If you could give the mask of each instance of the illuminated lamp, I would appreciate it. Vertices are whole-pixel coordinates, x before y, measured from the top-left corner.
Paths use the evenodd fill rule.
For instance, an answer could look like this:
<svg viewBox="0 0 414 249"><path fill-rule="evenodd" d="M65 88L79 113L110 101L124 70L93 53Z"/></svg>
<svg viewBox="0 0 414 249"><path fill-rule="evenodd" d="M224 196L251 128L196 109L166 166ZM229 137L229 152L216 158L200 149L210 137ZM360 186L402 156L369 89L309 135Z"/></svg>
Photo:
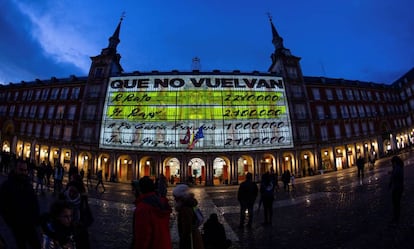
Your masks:
<svg viewBox="0 0 414 249"><path fill-rule="evenodd" d="M103 160L105 163L108 161L108 158L104 157Z"/></svg>
<svg viewBox="0 0 414 249"><path fill-rule="evenodd" d="M325 151L324 154L326 157L328 155L328 151Z"/></svg>
<svg viewBox="0 0 414 249"><path fill-rule="evenodd" d="M84 157L84 160L88 160L88 156L86 154Z"/></svg>
<svg viewBox="0 0 414 249"><path fill-rule="evenodd" d="M126 159L124 159L124 164L127 164L128 162L128 160Z"/></svg>
<svg viewBox="0 0 414 249"><path fill-rule="evenodd" d="M305 160L309 157L308 156L307 154L304 154L304 158Z"/></svg>
<svg viewBox="0 0 414 249"><path fill-rule="evenodd" d="M150 161L148 159L146 162L146 165L150 166L148 165L150 165Z"/></svg>
<svg viewBox="0 0 414 249"><path fill-rule="evenodd" d="M285 161L289 161L289 156L286 156L285 159Z"/></svg>
<svg viewBox="0 0 414 249"><path fill-rule="evenodd" d="M66 152L66 157L69 157L69 152Z"/></svg>

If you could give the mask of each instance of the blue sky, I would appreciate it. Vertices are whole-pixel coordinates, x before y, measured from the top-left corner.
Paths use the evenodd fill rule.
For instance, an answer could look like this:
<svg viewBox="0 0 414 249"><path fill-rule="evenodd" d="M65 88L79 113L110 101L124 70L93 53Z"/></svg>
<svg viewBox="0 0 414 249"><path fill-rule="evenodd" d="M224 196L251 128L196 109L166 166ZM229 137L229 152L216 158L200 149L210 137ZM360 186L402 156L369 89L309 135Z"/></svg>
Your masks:
<svg viewBox="0 0 414 249"><path fill-rule="evenodd" d="M266 72L271 63L270 55L274 51L267 13L271 13L275 25L279 33L284 39L284 45L295 55L301 58L301 66L305 76L321 76L390 84L414 67L414 19L414 0L294 0L288 1L266 0L153 0L149 1L123 0L9 0L0 2L0 28L2 35L0 42L0 83L31 81L35 79L65 78L71 75L86 76L90 65L90 57L98 55L108 44L108 38L112 35L123 11L126 16L122 24L118 52L122 55L121 62L125 72L140 71L169 71L173 70L190 71L193 57L200 57L202 71L220 70L225 71L240 70L244 72L258 71Z"/></svg>

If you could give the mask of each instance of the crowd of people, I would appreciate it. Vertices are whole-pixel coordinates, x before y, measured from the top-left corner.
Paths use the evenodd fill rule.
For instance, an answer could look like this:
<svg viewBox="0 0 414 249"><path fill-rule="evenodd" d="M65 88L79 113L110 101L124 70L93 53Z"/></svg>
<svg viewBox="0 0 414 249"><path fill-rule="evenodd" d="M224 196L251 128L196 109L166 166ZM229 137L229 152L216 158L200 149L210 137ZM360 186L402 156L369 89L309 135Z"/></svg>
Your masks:
<svg viewBox="0 0 414 249"><path fill-rule="evenodd" d="M88 203L88 190L93 187L90 180L91 171L87 171L85 187L84 180L85 171L79 171L73 164L68 171L68 182L63 185L64 169L58 162L54 167L49 167L47 162L43 162L31 172L33 165L29 162L18 159L9 159L9 163L13 161L15 166L8 166L8 177L0 187L0 213L15 239L18 249L30 248L37 249L75 249L90 248L88 227L95 221ZM167 196L168 179L162 173L154 180L146 175L133 183L135 198L135 208L132 221L132 238L131 248L136 249L165 248L172 249L172 244L170 228L170 218L174 209L176 213L179 242L179 249L208 249L212 248L227 249L232 245L232 241L228 239L223 225L219 220L219 216L214 212L209 214L209 218L205 222L198 206L198 201L188 184L177 183L172 191L175 206L171 206ZM269 172L265 172L261 177L260 184L253 181L253 175L248 171L245 176L245 180L239 186L237 193L237 199L240 204L240 229L251 228L254 220L254 206L259 196L259 210L263 205L263 225L272 225L273 217L273 205L276 193L279 189L278 182L278 177L272 167ZM392 224L398 224L400 217L400 206L404 184L404 164L400 157L395 156L391 159L392 169L389 185L392 193L391 197L393 209ZM56 198L52 203L48 212L42 214L39 205L38 195L52 188ZM287 169L281 176L285 192L289 192L291 187L294 191L295 178ZM94 187L97 192L100 185L105 192L102 171L98 171L97 183ZM358 159L356 163L358 167L358 177L362 179L364 174L363 160ZM53 185L50 179L53 175Z"/></svg>
<svg viewBox="0 0 414 249"><path fill-rule="evenodd" d="M0 187L0 214L14 237L18 249L32 248L33 249L75 249L90 248L88 228L93 222L94 218L88 202L88 195L82 178L80 173L76 167L72 165L68 171L68 180L64 186L63 180L65 173L64 168L57 162L54 168L47 162L43 162L37 166L32 162L11 157L7 157L8 163L7 170L8 178L4 181ZM45 191L53 192L54 199L47 212L41 212L39 203L38 194L45 194ZM4 155L0 163L4 163ZM3 165L2 170L6 169Z"/></svg>

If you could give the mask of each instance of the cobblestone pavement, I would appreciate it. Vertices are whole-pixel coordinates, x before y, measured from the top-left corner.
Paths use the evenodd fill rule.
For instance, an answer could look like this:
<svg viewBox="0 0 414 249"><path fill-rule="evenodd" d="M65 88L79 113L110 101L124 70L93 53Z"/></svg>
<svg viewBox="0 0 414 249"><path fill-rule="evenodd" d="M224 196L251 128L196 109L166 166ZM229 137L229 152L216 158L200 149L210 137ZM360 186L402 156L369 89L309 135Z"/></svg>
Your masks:
<svg viewBox="0 0 414 249"><path fill-rule="evenodd" d="M273 226L262 226L263 214L256 203L253 227L249 229L239 229L239 207L236 197L238 186L193 187L192 189L200 203L200 207L207 218L211 212L216 212L224 225L228 236L233 242L232 248L287 248L292 249L301 248L329 248L352 249L383 248L414 249L414 243L414 157L414 153L407 153L402 155L405 161L405 190L402 201L402 221L397 227L389 224L391 217L391 199L388 184L390 167L389 158L378 160L374 171L367 170L364 180L361 185L356 176L356 169L352 168L326 174L296 179L296 189L288 193L281 189L276 194L274 209ZM90 201L96 220L90 228L90 240L93 248L106 249L129 248L131 240L131 223L133 208L133 197L130 185L117 183L106 183L106 193L98 193L93 188L89 191ZM45 195L38 195L42 210L46 210L55 197L48 191ZM174 212L171 217L171 232L175 249L177 248L178 238L176 227L176 216ZM6 237L11 249L15 248L9 232L0 218L0 233ZM172 205L174 204L171 197L172 186L168 192ZM6 178L2 174L0 182Z"/></svg>

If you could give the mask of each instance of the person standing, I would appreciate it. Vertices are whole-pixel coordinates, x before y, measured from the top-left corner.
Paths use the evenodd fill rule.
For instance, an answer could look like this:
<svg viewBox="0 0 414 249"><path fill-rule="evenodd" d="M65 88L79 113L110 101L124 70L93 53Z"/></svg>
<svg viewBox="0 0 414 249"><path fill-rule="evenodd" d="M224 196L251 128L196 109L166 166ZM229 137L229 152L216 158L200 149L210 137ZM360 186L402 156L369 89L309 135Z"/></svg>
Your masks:
<svg viewBox="0 0 414 249"><path fill-rule="evenodd" d="M197 218L194 212L194 208L197 208L198 202L195 198L193 193L189 189L188 185L184 184L179 184L173 189L173 194L175 201L175 209L178 213L177 217L177 221L179 238L179 249L204 249L204 246L201 234L197 226Z"/></svg>
<svg viewBox="0 0 414 249"><path fill-rule="evenodd" d="M8 179L0 186L0 214L3 218L5 222L9 227L15 239L18 248L21 249L29 248L28 245L33 249L40 249L41 247L37 226L40 220L40 210L37 196L33 189L33 185L31 184L28 176L27 175L27 163L21 160L18 160L14 172L10 172Z"/></svg>
<svg viewBox="0 0 414 249"><path fill-rule="evenodd" d="M394 224L398 224L400 220L401 199L404 188L404 164L401 158L397 156L394 156L391 160L392 166L392 170L390 179L389 186L392 192L392 196L393 216L392 223Z"/></svg>
<svg viewBox="0 0 414 249"><path fill-rule="evenodd" d="M263 202L264 216L264 225L272 225L273 209L274 193L275 187L273 184L271 176L267 171L262 177L262 180L260 188L261 198L262 204Z"/></svg>
<svg viewBox="0 0 414 249"><path fill-rule="evenodd" d="M256 184L252 180L252 174L247 172L246 176L246 180L240 184L237 195L237 198L240 204L240 228L244 228L244 224L246 216L246 210L248 213L248 222L247 226L250 228L252 226L253 216L253 210L254 204L258 194L258 188Z"/></svg>
<svg viewBox="0 0 414 249"><path fill-rule="evenodd" d="M54 193L59 193L62 191L63 187L64 167L63 169L62 165L58 162L55 167L54 170Z"/></svg>
<svg viewBox="0 0 414 249"><path fill-rule="evenodd" d="M99 170L97 173L97 179L98 181L95 188L96 192L98 190L98 186L101 185L103 189L103 192L105 192L105 187L103 181L103 174L102 170Z"/></svg>
<svg viewBox="0 0 414 249"><path fill-rule="evenodd" d="M147 176L145 176L138 181L140 194L136 197L136 207L134 212L133 241L133 249L172 249L170 230L169 226L170 216L172 209L168 202L168 199L164 196L157 195L155 191L155 185L152 180Z"/></svg>

